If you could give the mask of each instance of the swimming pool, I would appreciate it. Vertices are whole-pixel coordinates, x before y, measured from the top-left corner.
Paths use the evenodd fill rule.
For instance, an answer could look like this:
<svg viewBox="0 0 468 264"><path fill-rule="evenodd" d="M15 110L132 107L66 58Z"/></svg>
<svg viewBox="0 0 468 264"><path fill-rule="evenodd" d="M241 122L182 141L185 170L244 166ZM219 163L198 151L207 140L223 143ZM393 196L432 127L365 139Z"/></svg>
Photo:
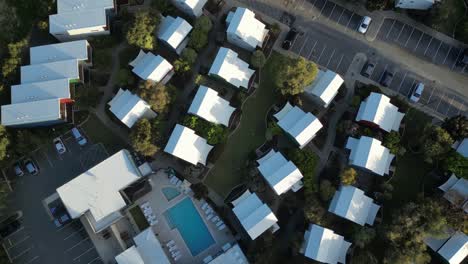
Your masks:
<svg viewBox="0 0 468 264"><path fill-rule="evenodd" d="M170 187L165 187L161 189L163 190L162 191L167 200L169 201L173 199L179 195L180 195L180 193L176 188Z"/></svg>
<svg viewBox="0 0 468 264"><path fill-rule="evenodd" d="M190 251L193 256L197 255L215 243L215 242L207 227L201 217L190 198L188 197L166 211L164 214L171 228L177 228Z"/></svg>

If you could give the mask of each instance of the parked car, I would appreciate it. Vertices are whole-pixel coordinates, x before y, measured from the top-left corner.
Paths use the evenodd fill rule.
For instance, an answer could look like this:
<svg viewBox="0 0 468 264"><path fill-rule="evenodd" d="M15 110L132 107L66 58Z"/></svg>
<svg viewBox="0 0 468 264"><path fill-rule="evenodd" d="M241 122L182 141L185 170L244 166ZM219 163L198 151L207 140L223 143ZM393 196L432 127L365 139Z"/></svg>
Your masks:
<svg viewBox="0 0 468 264"><path fill-rule="evenodd" d="M74 127L71 131L73 136L77 142L80 146L83 146L87 144L87 142L86 138L82 136L82 135L78 129L79 128Z"/></svg>
<svg viewBox="0 0 468 264"><path fill-rule="evenodd" d="M410 94L409 98L411 102L417 103L419 101L423 91L424 91L424 85L423 83L419 83L415 85L414 85Z"/></svg>
<svg viewBox="0 0 468 264"><path fill-rule="evenodd" d="M282 44L282 48L286 50L289 50L296 39L298 34L298 32L295 28L291 28L291 29L287 34L285 39Z"/></svg>
<svg viewBox="0 0 468 264"><path fill-rule="evenodd" d="M394 75L392 72L386 71L385 71L380 81L381 85L386 86L384 87L388 87L391 83L393 79Z"/></svg>
<svg viewBox="0 0 468 264"><path fill-rule="evenodd" d="M63 142L60 137L53 139L53 143L57 152L60 154L62 154L66 152L66 148Z"/></svg>
<svg viewBox="0 0 468 264"><path fill-rule="evenodd" d="M358 28L358 31L363 34L365 34L367 31L370 24L372 20L370 17L366 16L364 16Z"/></svg>
<svg viewBox="0 0 468 264"><path fill-rule="evenodd" d="M370 78L371 75L372 77L372 74L375 68L375 64L371 62L367 62L363 68L361 72L361 75L365 77Z"/></svg>
<svg viewBox="0 0 468 264"><path fill-rule="evenodd" d="M19 177L24 175L24 172L21 167L20 162L19 164L18 162L14 164L13 168L16 176L20 176Z"/></svg>
<svg viewBox="0 0 468 264"><path fill-rule="evenodd" d="M39 173L39 169L38 167L31 158L26 158L28 159L24 160L24 166L26 169L26 171L32 175L37 175Z"/></svg>

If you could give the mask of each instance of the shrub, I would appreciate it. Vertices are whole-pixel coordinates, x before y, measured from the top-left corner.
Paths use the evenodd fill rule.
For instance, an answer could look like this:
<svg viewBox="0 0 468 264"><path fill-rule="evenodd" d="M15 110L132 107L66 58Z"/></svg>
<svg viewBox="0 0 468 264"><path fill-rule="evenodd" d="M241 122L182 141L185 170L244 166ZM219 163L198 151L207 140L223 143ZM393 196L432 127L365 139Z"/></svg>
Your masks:
<svg viewBox="0 0 468 264"><path fill-rule="evenodd" d="M202 16L198 18L190 35L190 39L188 45L188 46L192 48L196 51L199 51L203 49L208 43L208 35L213 25L209 17L205 16Z"/></svg>
<svg viewBox="0 0 468 264"><path fill-rule="evenodd" d="M325 202L326 202L330 201L333 197L336 191L336 189L329 180L322 180L320 183L320 198Z"/></svg>
<svg viewBox="0 0 468 264"><path fill-rule="evenodd" d="M310 195L316 191L317 187L316 188L315 171L318 162L318 158L315 153L310 150L306 149L299 149L295 148L293 149L289 149L286 151L286 155L299 169L302 173L304 177L303 176L304 185L306 196Z"/></svg>
<svg viewBox="0 0 468 264"><path fill-rule="evenodd" d="M278 91L283 95L294 95L299 94L304 92L304 88L308 85L312 83L316 76L318 72L317 65L312 62L308 61L302 57L297 58L285 58L283 64L281 64L277 74L275 77L275 81Z"/></svg>
<svg viewBox="0 0 468 264"><path fill-rule="evenodd" d="M143 118L138 121L132 128L130 135L130 139L132 147L139 153L144 156L151 156L155 154L158 150L157 146L153 144L152 133L151 125L149 120Z"/></svg>
<svg viewBox="0 0 468 264"><path fill-rule="evenodd" d="M169 88L161 83L155 83L147 81L138 90L140 98L144 100L150 105L152 109L160 114L164 114L168 112L171 104L173 103L174 99Z"/></svg>
<svg viewBox="0 0 468 264"><path fill-rule="evenodd" d="M184 119L182 123L183 125L192 129L197 132L200 136L206 139L208 144L214 145L225 142L227 138L228 132L227 128L221 125L214 124L205 120L192 115L187 115Z"/></svg>
<svg viewBox="0 0 468 264"><path fill-rule="evenodd" d="M139 11L135 16L134 20L127 32L126 37L128 43L143 49L151 50L156 47L156 41L155 32L160 22L159 20L159 16L156 12L146 11Z"/></svg>
<svg viewBox="0 0 468 264"><path fill-rule="evenodd" d="M41 30L47 30L48 28L48 22L43 20L42 20L37 23L37 27Z"/></svg>
<svg viewBox="0 0 468 264"><path fill-rule="evenodd" d="M340 177L341 183L344 185L352 185L356 182L357 174L356 170L352 168L347 168L341 173Z"/></svg>

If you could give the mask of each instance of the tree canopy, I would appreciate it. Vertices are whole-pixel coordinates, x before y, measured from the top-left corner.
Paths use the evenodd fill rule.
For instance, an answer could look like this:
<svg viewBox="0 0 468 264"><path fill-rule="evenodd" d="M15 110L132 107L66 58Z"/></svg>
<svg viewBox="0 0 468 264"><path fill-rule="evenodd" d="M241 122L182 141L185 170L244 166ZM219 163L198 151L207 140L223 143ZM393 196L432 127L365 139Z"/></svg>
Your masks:
<svg viewBox="0 0 468 264"><path fill-rule="evenodd" d="M320 183L320 190L319 195L320 193L320 198L325 202L329 202L333 197L336 191L336 189L329 180L322 180Z"/></svg>
<svg viewBox="0 0 468 264"><path fill-rule="evenodd" d="M8 153L8 148L10 144L10 140L9 135L4 126L0 125L0 161L4 160L7 157Z"/></svg>
<svg viewBox="0 0 468 264"><path fill-rule="evenodd" d="M133 21L127 32L126 37L128 43L143 49L150 50L154 49L156 46L156 41L155 32L160 22L159 16L156 12L150 11L140 11L137 12Z"/></svg>
<svg viewBox="0 0 468 264"><path fill-rule="evenodd" d="M366 247L367 245L373 241L376 236L376 232L374 228L368 227L356 227L353 231L352 237L353 239L354 244L358 247L362 249Z"/></svg>
<svg viewBox="0 0 468 264"><path fill-rule="evenodd" d="M444 123L442 124L442 128L444 128L451 136L454 140L461 140L468 137L468 119L463 115L458 115L453 117L445 119Z"/></svg>
<svg viewBox="0 0 468 264"><path fill-rule="evenodd" d="M294 148L286 150L286 155L298 168L302 172L303 176L304 185L306 196L311 195L317 191L316 181L315 176L315 170L318 163L318 158L314 152L308 149L302 149Z"/></svg>
<svg viewBox="0 0 468 264"><path fill-rule="evenodd" d="M208 43L208 35L213 25L209 17L205 16L200 16L196 21L193 29L190 35L190 39L188 45L190 47L197 51L199 51L203 49Z"/></svg>
<svg viewBox="0 0 468 264"><path fill-rule="evenodd" d="M383 142L383 146L387 147L392 154L399 155L404 154L405 150L405 149L401 144L401 138L399 133L395 131L390 132L384 136Z"/></svg>
<svg viewBox="0 0 468 264"><path fill-rule="evenodd" d="M342 184L345 185L353 185L356 181L357 177L357 173L355 169L350 167L348 168L346 168L340 175L340 179Z"/></svg>
<svg viewBox="0 0 468 264"><path fill-rule="evenodd" d="M132 128L130 135L130 140L133 148L139 153L144 156L152 156L158 151L158 147L153 143L151 123L148 119L143 118L138 121Z"/></svg>
<svg viewBox="0 0 468 264"><path fill-rule="evenodd" d="M150 105L153 110L160 114L164 114L169 111L169 107L173 101L173 96L169 87L164 85L160 83L154 83L147 80L138 90L138 95Z"/></svg>
<svg viewBox="0 0 468 264"><path fill-rule="evenodd" d="M286 58L278 71L278 73L275 77L275 82L279 92L283 95L296 95L304 92L304 88L308 85L310 85L315 78L318 72L318 68L314 63L307 60L301 57L296 58Z"/></svg>
<svg viewBox="0 0 468 264"><path fill-rule="evenodd" d="M446 154L451 150L451 147L454 142L452 138L448 132L443 129L443 128L431 125L429 125L424 128L424 133L422 138L422 142L423 150L426 162L432 163L439 160L443 159Z"/></svg>
<svg viewBox="0 0 468 264"><path fill-rule="evenodd" d="M453 150L451 150L447 156L442 162L442 167L444 171L447 171L455 174L459 177L463 178L468 179L468 158L463 157L462 155L457 152Z"/></svg>
<svg viewBox="0 0 468 264"><path fill-rule="evenodd" d="M213 145L220 144L218 143L223 143L227 140L228 132L227 128L221 125L212 123L193 115L187 115L184 119L182 123L185 126L190 128L194 130L202 137L206 139L208 144Z"/></svg>

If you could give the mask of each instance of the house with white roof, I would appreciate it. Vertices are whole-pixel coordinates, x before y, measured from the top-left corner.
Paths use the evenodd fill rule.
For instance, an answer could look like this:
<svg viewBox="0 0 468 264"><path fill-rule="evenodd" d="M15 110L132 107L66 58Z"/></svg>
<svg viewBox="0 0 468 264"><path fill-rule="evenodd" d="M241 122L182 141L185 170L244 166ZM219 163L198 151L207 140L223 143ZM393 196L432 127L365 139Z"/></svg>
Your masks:
<svg viewBox="0 0 468 264"><path fill-rule="evenodd" d="M344 81L342 77L338 74L330 70L323 71L319 69L316 79L310 85L305 88L305 94L322 106L327 108L338 93L339 89L342 85Z"/></svg>
<svg viewBox="0 0 468 264"><path fill-rule="evenodd" d="M431 248L435 252L439 254L447 263L451 264L455 264L466 263L462 261L464 261L468 255L468 236L460 231L450 232L448 236L443 238L435 238L431 237L424 239L425 244Z"/></svg>
<svg viewBox="0 0 468 264"><path fill-rule="evenodd" d="M395 3L395 8L410 9L425 10L429 9L433 6L436 1L437 0L396 0Z"/></svg>
<svg viewBox="0 0 468 264"><path fill-rule="evenodd" d="M229 122L233 112L236 111L234 107L230 106L228 101L220 97L216 91L203 85L199 87L199 88L189 108L188 113L198 116L210 122L217 124L221 124L227 127L229 126Z"/></svg>
<svg viewBox="0 0 468 264"><path fill-rule="evenodd" d="M241 249L238 244L234 244L222 253L209 262L207 263L210 264L247 264L249 263L245 255Z"/></svg>
<svg viewBox="0 0 468 264"><path fill-rule="evenodd" d="M238 88L242 87L245 89L249 89L249 82L255 71L255 70L249 68L249 64L239 59L237 53L227 48L221 47L218 52L214 61L209 71L209 75L217 77L225 81Z"/></svg>
<svg viewBox="0 0 468 264"><path fill-rule="evenodd" d="M252 240L254 240L266 231L270 229L273 233L280 229L277 223L278 220L267 204L263 203L255 193L252 193L248 190L238 198L232 202L233 206L233 211L243 227L246 231Z"/></svg>
<svg viewBox="0 0 468 264"><path fill-rule="evenodd" d="M457 142L454 147L458 153L462 155L463 157L468 158L468 138L464 138L461 142Z"/></svg>
<svg viewBox="0 0 468 264"><path fill-rule="evenodd" d="M135 123L142 118L151 119L157 116L155 112L151 110L151 106L145 101L136 95L132 93L128 90L119 89L118 93L114 97L108 104L110 107L110 111L124 124L129 128L132 128Z"/></svg>
<svg viewBox="0 0 468 264"><path fill-rule="evenodd" d="M3 126L18 127L23 127L46 126L69 122L72 118L71 107L72 101L69 99L63 99L56 98L37 101L31 101L20 103L15 103L1 106L1 121Z"/></svg>
<svg viewBox="0 0 468 264"><path fill-rule="evenodd" d="M196 165L199 163L206 166L206 162L209 152L212 150L213 146L209 145L205 139L197 135L196 135L195 131L182 125L176 124L176 125L172 133L164 150L165 152L177 157L190 163Z"/></svg>
<svg viewBox="0 0 468 264"><path fill-rule="evenodd" d="M341 186L339 190L335 192L334 196L330 204L329 211L330 212L349 220L362 226L366 224L373 225L375 218L380 206L374 203L372 198L369 197L364 194L364 191L353 186Z"/></svg>
<svg viewBox="0 0 468 264"><path fill-rule="evenodd" d="M254 51L257 47L261 48L268 33L268 31L265 27L265 24L260 21L255 17L255 13L248 9L243 7L237 7L235 12L231 11L227 15L226 22L228 26L226 33L228 42L250 51Z"/></svg>
<svg viewBox="0 0 468 264"><path fill-rule="evenodd" d="M170 264L170 261L163 249L162 245L158 239L155 235L151 227L144 230L133 238L135 244L121 253L115 257L117 264Z"/></svg>
<svg viewBox="0 0 468 264"><path fill-rule="evenodd" d="M179 9L183 12L190 16L194 17L198 17L202 15L204 6L207 2L209 0L172 0L171 2Z"/></svg>
<svg viewBox="0 0 468 264"><path fill-rule="evenodd" d="M11 103L13 104L22 103L52 99L71 99L71 85L69 80L65 78L66 79L58 79L49 81L26 83L27 84L13 85L11 87Z"/></svg>
<svg viewBox="0 0 468 264"><path fill-rule="evenodd" d="M443 197L456 207L459 207L467 213L468 213L468 180L463 178L459 178L453 173L450 178L442 185L437 187L444 192Z"/></svg>
<svg viewBox="0 0 468 264"><path fill-rule="evenodd" d="M87 65L92 65L92 49L90 45L87 40L78 40L76 41L66 42L32 47L30 47L30 64L40 64L59 61L68 60L78 60L78 62Z"/></svg>
<svg viewBox="0 0 468 264"><path fill-rule="evenodd" d="M384 176L385 174L389 174L390 166L395 156L390 153L389 149L383 146L381 141L370 137L365 136L361 136L360 140L349 136L346 146L346 149L352 150L349 157L349 164L355 166L365 169L381 176Z"/></svg>
<svg viewBox="0 0 468 264"><path fill-rule="evenodd" d="M173 49L177 54L181 54L182 51L186 46L188 42L188 36L192 29L193 28L187 21L180 17L175 17L167 16L163 18L159 27L158 35L158 39L159 39L169 47Z"/></svg>
<svg viewBox="0 0 468 264"><path fill-rule="evenodd" d="M303 185L302 180L303 176L302 174L293 162L287 160L281 153L276 151L272 149L269 153L256 161L260 165L257 167L259 171L268 183L273 190L279 195L280 195L292 189L295 192L301 189Z"/></svg>
<svg viewBox="0 0 468 264"><path fill-rule="evenodd" d="M74 219L83 217L88 221L95 232L97 233L103 230L123 217L121 210L127 206L126 202L121 191L131 184L141 179L142 177L138 168L134 162L130 153L126 150L121 150L105 160L68 182L57 189L57 192L71 217Z"/></svg>
<svg viewBox="0 0 468 264"><path fill-rule="evenodd" d="M82 80L83 72L83 68L75 58L70 60L57 61L51 62L31 65L21 66L20 70L21 74L21 84L29 83L46 81L60 79L67 79L71 82L77 82Z"/></svg>
<svg viewBox="0 0 468 264"><path fill-rule="evenodd" d="M344 237L337 234L332 230L314 224L310 224L309 229L305 231L304 237L304 241L301 248L300 252L304 254L305 257L321 262L331 264L342 263L346 263L346 255L351 243L344 240Z"/></svg>
<svg viewBox="0 0 468 264"><path fill-rule="evenodd" d="M356 121L367 125L372 127L379 128L387 132L394 131L398 131L402 120L404 116L404 113L399 112L397 107L390 102L390 98L382 94L372 92L369 97L362 101L356 117Z"/></svg>
<svg viewBox="0 0 468 264"><path fill-rule="evenodd" d="M316 135L317 133L323 126L319 119L309 112L305 112L300 108L296 106L293 107L288 101L283 108L278 112L274 116L278 122L277 123L285 132L289 134L292 139L298 144L301 149L305 147Z"/></svg>
<svg viewBox="0 0 468 264"><path fill-rule="evenodd" d="M57 14L51 15L49 17L49 32L60 41L83 39L91 36L102 35L106 35L110 33L109 28L109 17L115 9L115 5L114 0L57 0Z"/></svg>
<svg viewBox="0 0 468 264"><path fill-rule="evenodd" d="M133 72L143 80L149 80L155 82L160 82L164 84L168 82L173 72L173 66L166 60L162 56L158 55L157 56L150 52L145 52L142 50L140 50L139 55L133 60L128 64L133 67Z"/></svg>

